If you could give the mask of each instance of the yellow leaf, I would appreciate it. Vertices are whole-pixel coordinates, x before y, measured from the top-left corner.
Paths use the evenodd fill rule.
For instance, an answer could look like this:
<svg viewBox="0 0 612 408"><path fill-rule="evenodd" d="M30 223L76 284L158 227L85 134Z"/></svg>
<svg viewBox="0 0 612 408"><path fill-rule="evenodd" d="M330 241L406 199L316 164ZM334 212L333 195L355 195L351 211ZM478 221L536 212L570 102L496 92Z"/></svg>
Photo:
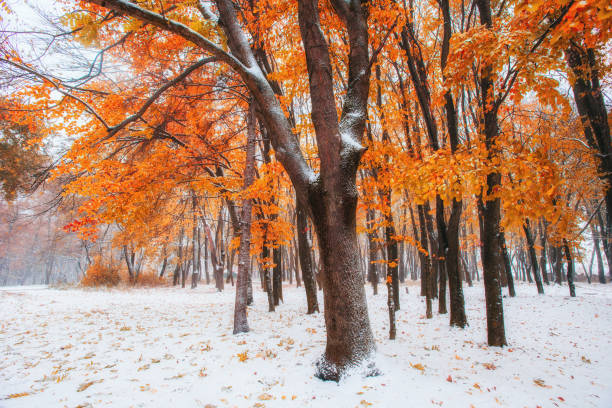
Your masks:
<svg viewBox="0 0 612 408"><path fill-rule="evenodd" d="M23 393L19 393L9 394L7 398L7 399L11 399L18 398L30 395L30 393L28 392L21 392Z"/></svg>
<svg viewBox="0 0 612 408"><path fill-rule="evenodd" d="M85 390L95 383L95 381L91 381L81 384L77 390L77 392L81 392Z"/></svg>

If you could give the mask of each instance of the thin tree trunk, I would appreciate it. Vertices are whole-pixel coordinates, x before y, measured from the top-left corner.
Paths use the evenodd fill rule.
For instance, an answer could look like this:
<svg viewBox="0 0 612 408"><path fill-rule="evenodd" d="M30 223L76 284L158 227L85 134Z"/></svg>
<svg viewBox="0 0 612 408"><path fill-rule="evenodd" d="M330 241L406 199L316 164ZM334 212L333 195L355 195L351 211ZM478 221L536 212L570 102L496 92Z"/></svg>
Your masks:
<svg viewBox="0 0 612 408"><path fill-rule="evenodd" d="M546 252L547 238L547 221L543 218L540 223L540 244L541 248L540 253L540 267L542 272L542 276L545 284L549 286L550 282L547 270L547 256Z"/></svg>
<svg viewBox="0 0 612 408"><path fill-rule="evenodd" d="M567 279L570 295L571 298L576 296L574 283L573 278L574 280L574 265L573 260L569 246L567 241L564 237L563 242L563 249L564 249L567 262Z"/></svg>
<svg viewBox="0 0 612 408"><path fill-rule="evenodd" d="M433 276L431 259L429 250L425 217L425 209L423 205L417 205L421 233L420 242L422 251L419 251L422 257L421 262L421 280L425 282L426 312L426 318L430 319L433 317L432 308L432 294L433 290L432 285Z"/></svg>
<svg viewBox="0 0 612 408"><path fill-rule="evenodd" d="M368 259L367 276L367 280L371 283L374 295L378 295L378 284L379 280L375 261L377 260L376 233L372 226L375 217L373 209L368 209L366 213L367 228L368 253L369 253Z"/></svg>
<svg viewBox="0 0 612 408"><path fill-rule="evenodd" d="M283 299L282 290L282 282L283 260L282 255L281 248L282 247L278 246L273 249L273 261L274 265L273 270L273 291L274 305L278 306Z"/></svg>
<svg viewBox="0 0 612 408"><path fill-rule="evenodd" d="M198 237L197 218L196 207L197 209L197 202L195 192L192 191L192 220L193 224L192 229L192 274L191 287L192 289L197 287L198 279L199 281L198 264L197 266L198 255L196 243Z"/></svg>
<svg viewBox="0 0 612 408"><path fill-rule="evenodd" d="M161 270L159 274L159 278L162 278L164 275L167 265L167 257L164 257L164 258Z"/></svg>
<svg viewBox="0 0 612 408"><path fill-rule="evenodd" d="M269 249L267 245L266 233L264 239L263 253L262 254L264 259L263 270L262 269L263 275L264 289L267 294L269 308L269 312L275 312L275 307L273 291L268 264L270 259Z"/></svg>
<svg viewBox="0 0 612 408"><path fill-rule="evenodd" d="M507 285L510 298L516 296L514 284L514 280L512 275L510 258L509 257L504 233L503 230L500 234L500 243L504 264L504 268L501 274L506 276Z"/></svg>
<svg viewBox="0 0 612 408"><path fill-rule="evenodd" d="M532 269L537 288L538 294L544 294L544 291L541 277L539 272L536 252L535 249L535 240L531 231L529 219L525 219L523 226L524 231L528 247L528 252L530 260L531 269Z"/></svg>
<svg viewBox="0 0 612 408"><path fill-rule="evenodd" d="M307 314L311 314L315 312L319 312L319 308L316 289L316 283L314 278L312 260L310 249L311 245L308 238L308 226L306 213L296 196L296 219L298 240L298 252L300 260L300 265L306 294L307 306Z"/></svg>
<svg viewBox="0 0 612 408"><path fill-rule="evenodd" d="M595 228L592 224L591 229L593 236L594 252L597 258L598 271L598 275L599 283L604 284L606 283L605 272L603 265L602 255L599 246L599 238Z"/></svg>
<svg viewBox="0 0 612 408"><path fill-rule="evenodd" d="M236 280L236 292L234 314L234 334L248 332L249 328L247 317L248 291L248 279L250 260L251 224L252 200L248 196L243 200L240 219L240 239L238 267L238 274ZM247 192L254 181L255 167L256 136L254 107L252 103L247 118L247 140L243 190Z"/></svg>

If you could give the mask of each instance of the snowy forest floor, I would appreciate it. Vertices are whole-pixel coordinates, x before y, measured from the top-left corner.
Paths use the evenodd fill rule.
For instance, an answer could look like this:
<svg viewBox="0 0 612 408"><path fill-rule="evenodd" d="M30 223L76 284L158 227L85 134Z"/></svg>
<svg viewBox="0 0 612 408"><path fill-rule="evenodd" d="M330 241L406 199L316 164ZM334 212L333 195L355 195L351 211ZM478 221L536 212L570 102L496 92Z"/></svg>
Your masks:
<svg viewBox="0 0 612 408"><path fill-rule="evenodd" d="M255 305L249 309L250 333L232 336L234 290L230 286L223 294L203 285L196 290L172 288L117 290L48 289L40 287L0 288L0 407L274 407L497 407L612 407L612 285L577 284L578 298L569 299L567 287L546 286L546 296L537 296L535 285L517 285L517 298L503 297L508 345L504 349L486 346L484 292L481 285L465 289L469 327L464 330L448 327L448 315L436 315L430 320L424 319L424 304L416 285L401 289L401 311L397 312L398 340L388 341L385 289L375 297L367 286L369 312L377 343L377 364L384 375L367 379L355 374L337 384L313 378L313 363L324 350L325 334L322 314L306 316L304 288L284 287L285 303L269 314L264 293L255 288Z"/></svg>

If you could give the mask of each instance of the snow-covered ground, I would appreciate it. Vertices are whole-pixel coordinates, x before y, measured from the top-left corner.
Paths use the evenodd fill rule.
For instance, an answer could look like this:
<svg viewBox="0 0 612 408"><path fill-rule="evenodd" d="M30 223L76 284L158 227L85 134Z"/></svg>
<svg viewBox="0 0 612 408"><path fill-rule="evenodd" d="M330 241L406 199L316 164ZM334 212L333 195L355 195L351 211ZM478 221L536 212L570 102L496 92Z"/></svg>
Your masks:
<svg viewBox="0 0 612 408"><path fill-rule="evenodd" d="M265 295L256 289L255 306L249 309L250 334L232 336L233 289L218 294L208 286L194 290L169 288L122 290L97 290L30 288L5 288L0 291L0 407L269 407L497 407L612 407L612 285L577 284L578 298L569 299L567 287L545 287L546 295L538 297L535 286L519 285L517 299L504 298L508 348L489 348L486 342L483 286L465 289L469 328L464 330L448 328L448 314L425 320L424 305L414 285L407 294L402 286L397 341L388 340L385 295L373 296L367 287L370 315L378 346L377 364L384 374L374 378L350 377L339 384L314 379L312 363L324 350L325 334L322 315L306 316L303 288L284 287L285 304L268 314Z"/></svg>

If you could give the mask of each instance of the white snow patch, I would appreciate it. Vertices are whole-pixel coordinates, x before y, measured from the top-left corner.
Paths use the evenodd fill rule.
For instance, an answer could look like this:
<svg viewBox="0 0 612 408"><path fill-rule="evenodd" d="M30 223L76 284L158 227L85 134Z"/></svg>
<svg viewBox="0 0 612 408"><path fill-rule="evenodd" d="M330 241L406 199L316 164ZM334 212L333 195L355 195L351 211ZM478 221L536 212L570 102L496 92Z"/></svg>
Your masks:
<svg viewBox="0 0 612 408"><path fill-rule="evenodd" d="M425 308L416 286L400 292L402 309L397 313L397 341L388 340L386 296L373 296L367 286L370 318L377 344L376 365L384 375L365 378L356 374L337 383L316 380L313 365L325 348L325 333L322 314L306 316L304 288L284 287L285 304L268 314L265 295L255 282L255 306L248 309L251 333L231 336L234 293L231 287L222 294L207 286L195 290L168 288L124 290L103 290L6 288L0 292L0 407L76 406L82 404L100 407L204 407L207 403L219 407L251 407L258 403L270 407L353 407L357 406L456 407L536 407L612 407L612 285L577 284L578 298L569 298L567 287L545 286L546 296L537 296L535 286L517 285L517 298L503 298L509 348L487 347L483 287L465 288L467 314L470 326L464 330L448 327L448 314L424 319ZM26 393L30 395L7 398L12 394ZM241 362L238 355L246 352L246 360Z"/></svg>

